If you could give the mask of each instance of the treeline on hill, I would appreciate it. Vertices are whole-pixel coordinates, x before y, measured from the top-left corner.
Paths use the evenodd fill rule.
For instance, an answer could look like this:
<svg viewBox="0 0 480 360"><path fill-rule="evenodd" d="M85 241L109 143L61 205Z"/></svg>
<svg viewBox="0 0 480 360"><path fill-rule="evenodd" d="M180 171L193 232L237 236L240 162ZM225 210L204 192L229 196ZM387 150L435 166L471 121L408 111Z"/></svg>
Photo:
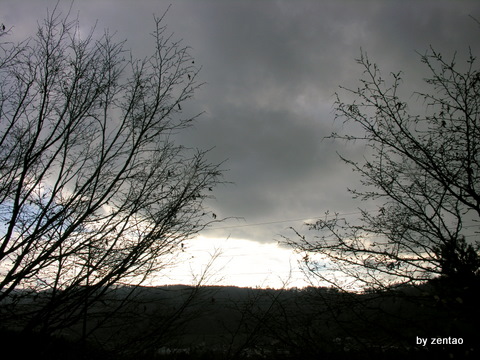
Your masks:
<svg viewBox="0 0 480 360"><path fill-rule="evenodd" d="M22 358L31 356L37 359L107 359L111 358L138 359L289 359L293 358L312 359L379 359L384 358L399 359L407 356L412 359L445 358L476 358L479 311L477 307L478 282L460 288L444 280L437 279L415 287L408 286L380 292L350 293L329 288L279 289L259 289L228 287L200 287L178 286L148 287L120 287L102 297L101 301L77 317L77 321L69 327L50 334L43 334L40 327L27 332L18 332L28 320L28 313L41 304L43 294L33 294L28 301L22 297L22 317L16 317L14 313L3 325L1 339ZM105 318L102 314L111 312L115 308L115 316ZM3 302L4 311L10 305Z"/></svg>

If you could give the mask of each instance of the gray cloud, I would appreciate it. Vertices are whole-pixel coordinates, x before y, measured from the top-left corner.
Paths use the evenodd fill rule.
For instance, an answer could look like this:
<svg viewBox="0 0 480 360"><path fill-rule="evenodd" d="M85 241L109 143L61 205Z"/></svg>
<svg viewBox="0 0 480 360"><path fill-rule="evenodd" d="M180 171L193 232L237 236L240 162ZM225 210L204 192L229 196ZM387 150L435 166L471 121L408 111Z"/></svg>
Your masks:
<svg viewBox="0 0 480 360"><path fill-rule="evenodd" d="M260 241L272 241L290 225L301 226L301 221L246 227L228 227L319 216L327 209L344 213L354 211L358 204L351 201L345 188L355 186L358 179L338 160L337 151L354 156L362 156L361 146L342 144L322 139L341 125L333 122L333 93L338 90L338 85L355 86L362 72L354 60L363 48L386 72L404 70L406 94L424 85L421 79L427 74L415 51L423 52L431 45L450 56L456 50L463 54L469 46L478 51L479 26L467 16L480 16L480 3L472 1L271 1L175 1L166 17L167 28L189 45L197 64L202 66L201 79L206 83L186 109L190 111L206 111L194 127L180 137L184 143L205 148L215 147L211 152L212 161L226 160L227 179L235 184L217 188L216 199L209 204L220 217L243 217L245 221L229 221L217 226L224 229L210 230L206 235L239 237ZM72 14L78 14L86 29L98 20L97 29L110 28L140 56L150 52L149 34L153 27L152 13L160 15L168 8L169 1L86 1L74 2ZM0 22L14 25L14 36L22 37L33 33L36 22L45 12L46 4L52 9L56 1L30 1L3 4ZM59 6L67 10L71 1L61 1Z"/></svg>

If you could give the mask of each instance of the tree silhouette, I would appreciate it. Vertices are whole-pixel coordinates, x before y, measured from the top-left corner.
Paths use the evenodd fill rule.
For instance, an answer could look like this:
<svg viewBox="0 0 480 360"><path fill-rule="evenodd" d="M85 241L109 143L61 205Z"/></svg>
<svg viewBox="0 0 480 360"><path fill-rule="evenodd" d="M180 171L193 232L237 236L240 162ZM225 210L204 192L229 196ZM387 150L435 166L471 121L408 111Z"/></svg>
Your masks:
<svg viewBox="0 0 480 360"><path fill-rule="evenodd" d="M475 236L480 214L480 72L476 66L476 59L470 52L463 72L454 58L447 62L433 48L420 58L430 72L430 77L424 80L432 88L430 93L419 92L415 93L423 102L426 112L417 114L409 112L409 104L400 97L401 72L392 74L392 83L387 85L377 65L373 64L363 52L357 62L363 67L364 76L358 89L342 89L355 98L354 102L344 102L338 94L336 104L336 117L355 127L351 133L333 133L330 138L352 142L363 142L367 148L363 163L340 157L361 175L363 189L350 191L354 197L378 205L378 211L361 210L361 216L358 222L348 221L337 214L310 224L310 229L320 234L312 240L299 234L298 238L289 241L297 250L315 256L305 256L305 263L312 274L332 284L340 286L332 274L344 274L343 278L352 280L355 288L383 290L393 285L418 284L438 276L470 280L478 275L480 263L478 254L479 242ZM331 264L330 273L321 269L324 263Z"/></svg>
<svg viewBox="0 0 480 360"><path fill-rule="evenodd" d="M360 219L348 220L337 213L332 216L327 212L324 218L308 225L315 235L312 239L297 231L294 239L286 238L286 242L304 255L303 267L312 280L335 287L343 296L347 311L340 325L348 324L340 339L353 338L360 349L374 353L386 345L390 352L407 351L416 345L410 340L416 336L461 337L471 348L458 347L454 348L432 347L427 350L437 358L442 350L447 356L464 357L475 348L474 340L480 315L477 304L480 291L478 223L480 215L480 73L471 50L464 64L458 65L455 58L448 62L433 48L420 57L431 74L425 81L431 91L415 93L423 106L423 111L413 113L418 106L403 100L401 93L402 73L393 73L391 84L384 80L377 65L373 64L363 52L357 61L365 72L358 89L343 89L351 100L344 102L339 94L336 98L336 118L344 120L344 133L332 133L331 139L359 143L365 146L366 152L360 161L339 157L361 176L361 189L349 190L354 198L367 202L369 209L377 205L378 211L360 209ZM325 307L335 309L339 306L327 297Z"/></svg>
<svg viewBox="0 0 480 360"><path fill-rule="evenodd" d="M1 42L0 73L0 298L4 326L15 319L17 325L29 329L56 330L87 316L88 311L110 290L122 284L139 284L172 263L182 241L191 237L211 222L205 216L211 214L202 206L208 190L221 181L220 165L208 163L205 150L190 149L178 143L176 133L190 126L197 116L183 116L180 104L188 100L201 85L188 48L167 33L162 18L154 17L153 55L138 60L107 32L96 38L94 28L87 34L81 33L78 21L54 10L39 27L35 36L21 43Z"/></svg>

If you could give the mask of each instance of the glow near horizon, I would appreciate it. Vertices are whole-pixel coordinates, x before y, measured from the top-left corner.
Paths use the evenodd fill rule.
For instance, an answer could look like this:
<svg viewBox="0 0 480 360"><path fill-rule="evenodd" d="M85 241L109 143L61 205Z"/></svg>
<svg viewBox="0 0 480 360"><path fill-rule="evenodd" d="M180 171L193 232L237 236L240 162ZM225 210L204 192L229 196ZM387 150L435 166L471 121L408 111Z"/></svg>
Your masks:
<svg viewBox="0 0 480 360"><path fill-rule="evenodd" d="M261 243L245 239L227 238L211 238L203 236L198 236L185 243L185 251L180 253L176 263L150 281L150 285L171 285L176 284L193 285L198 283L198 278L207 270L206 275L202 285L236 286L241 287L279 288L304 287L310 285L299 268L298 260L301 260L301 255L296 253L291 249L280 246L276 243ZM207 269L206 268L211 261L213 264ZM212 261L216 253L216 258Z"/></svg>

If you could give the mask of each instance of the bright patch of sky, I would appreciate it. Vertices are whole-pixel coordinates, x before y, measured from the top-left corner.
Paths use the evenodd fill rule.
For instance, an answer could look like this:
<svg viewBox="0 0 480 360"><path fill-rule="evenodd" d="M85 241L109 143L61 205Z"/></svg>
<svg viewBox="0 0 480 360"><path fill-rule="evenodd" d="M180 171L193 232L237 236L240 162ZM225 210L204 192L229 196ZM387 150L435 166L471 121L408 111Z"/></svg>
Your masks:
<svg viewBox="0 0 480 360"><path fill-rule="evenodd" d="M184 251L177 256L177 264L168 269L153 280L151 284L197 284L203 278L204 283L208 285L233 285L243 287L268 287L272 288L293 287L303 287L309 285L298 267L302 255L294 253L291 249L280 246L276 243L260 243L245 239L227 238L209 238L201 236L184 243Z"/></svg>

